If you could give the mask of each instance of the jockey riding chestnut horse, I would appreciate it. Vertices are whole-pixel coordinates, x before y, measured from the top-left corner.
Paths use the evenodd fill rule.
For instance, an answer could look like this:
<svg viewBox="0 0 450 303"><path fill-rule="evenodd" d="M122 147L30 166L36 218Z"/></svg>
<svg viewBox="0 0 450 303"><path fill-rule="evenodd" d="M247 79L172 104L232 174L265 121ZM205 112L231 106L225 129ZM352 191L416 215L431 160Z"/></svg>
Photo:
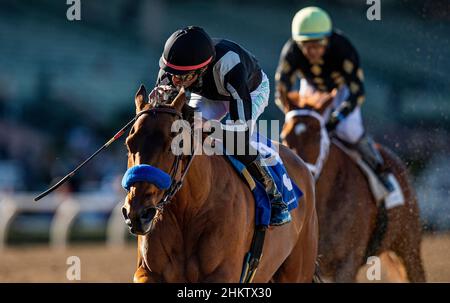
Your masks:
<svg viewBox="0 0 450 303"><path fill-rule="evenodd" d="M421 228L416 197L407 175L407 169L398 157L386 148L376 144L366 136L362 124L360 106L364 97L362 72L356 51L342 34L332 31L331 22L327 13L316 7L309 7L299 11L294 18L292 25L292 36L283 49L276 77L278 103L286 115L286 119L281 136L286 144L305 160L316 178L316 197L320 229L319 253L321 272L335 281L355 281L358 270L368 257L378 255L388 251L393 252L399 257L406 269L406 278L414 283L426 280L420 254ZM378 177L384 198L376 200L362 167L366 167L368 171L373 170ZM302 75L300 93L290 91L294 75ZM355 149L360 154L352 160ZM354 159L360 161L358 165Z"/></svg>
<svg viewBox="0 0 450 303"><path fill-rule="evenodd" d="M311 282L314 276L318 241L318 227L314 196L314 182L308 169L301 159L287 148L273 142L290 178L302 190L303 195L298 201L298 206L289 212L259 151L254 149L250 143L255 122L267 105L269 90L268 79L253 56L247 51L235 43L224 39L211 39L203 29L196 27L188 27L177 31L167 40L160 62L161 71L155 88L147 101L145 88L141 87L135 98L137 118L126 140L128 151L128 178L131 174L133 182L125 182L128 192L123 209L124 217L132 232L138 235L138 267L133 279L138 282L238 282L242 271L242 261L252 242L255 227L255 200L249 187L236 172L225 156L200 154L192 156L175 155L171 149L175 134L171 131L173 123L186 119L191 124L192 105L200 110L205 118L223 121L229 117L231 123L221 123L222 131L245 135L245 151L242 155L227 145L227 138L223 143L224 148L245 166L258 183L262 185L271 205L270 228L266 231L262 257L253 282ZM166 93L170 95L174 88L178 92L177 96L163 103L151 101ZM152 181L139 176L140 171L133 169L144 166L153 177ZM189 106L185 101L189 94Z"/></svg>

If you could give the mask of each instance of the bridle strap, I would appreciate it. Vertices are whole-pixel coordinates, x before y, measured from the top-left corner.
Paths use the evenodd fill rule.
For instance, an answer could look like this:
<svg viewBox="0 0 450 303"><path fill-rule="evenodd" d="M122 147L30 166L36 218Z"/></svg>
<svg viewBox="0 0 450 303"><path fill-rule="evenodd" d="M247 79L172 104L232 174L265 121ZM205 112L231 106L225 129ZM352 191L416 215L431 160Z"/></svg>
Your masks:
<svg viewBox="0 0 450 303"><path fill-rule="evenodd" d="M317 112L313 110L305 109L295 109L297 110L292 110L285 114L285 121L287 122L297 116L308 116L313 117L317 120L319 121L321 128L325 126L325 120L322 115L321 115Z"/></svg>
<svg viewBox="0 0 450 303"><path fill-rule="evenodd" d="M291 120L297 116L306 116L314 118L320 123L321 132L320 141L320 147L319 154L314 164L306 162L305 163L309 169L312 173L316 181L318 180L324 164L328 156L329 149L330 145L330 141L325 125L325 121L324 117L317 112L313 110L305 109L298 109L287 112L285 116L285 123Z"/></svg>
<svg viewBox="0 0 450 303"><path fill-rule="evenodd" d="M158 202L156 206L161 214L165 205L170 203L175 195L181 188L185 177L190 167L195 154L191 151L192 152L190 157L185 168L182 173L180 179L176 182L176 176L180 167L179 163L183 155L181 154L176 156L171 168L170 173L171 178L172 182L169 188L165 191L162 199ZM136 120L141 116L145 114L149 114L166 113L176 116L180 119L183 119L183 116L181 112L173 108L165 107L155 107L150 109L141 111L136 115L135 120Z"/></svg>
<svg viewBox="0 0 450 303"><path fill-rule="evenodd" d="M136 115L135 120L136 120L141 116L145 114L149 114L166 113L176 116L180 119L183 119L183 116L181 112L173 108L165 107L155 107L153 108L141 111Z"/></svg>
<svg viewBox="0 0 450 303"><path fill-rule="evenodd" d="M175 182L176 173L177 175L180 160L182 156L180 155L177 155L173 166L174 168L171 175L172 183L170 187L165 192L163 197L160 202L157 203L157 208L161 211L165 205L170 203L175 195L180 189L182 186L185 177L191 165L194 155L191 155L184 170L183 171L181 176L179 180Z"/></svg>

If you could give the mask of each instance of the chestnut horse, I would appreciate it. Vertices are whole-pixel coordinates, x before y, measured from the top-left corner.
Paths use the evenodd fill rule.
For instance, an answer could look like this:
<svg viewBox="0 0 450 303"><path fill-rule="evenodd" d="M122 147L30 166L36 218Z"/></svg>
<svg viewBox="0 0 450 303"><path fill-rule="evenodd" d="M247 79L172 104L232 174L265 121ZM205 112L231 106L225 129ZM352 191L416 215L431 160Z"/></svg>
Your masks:
<svg viewBox="0 0 450 303"><path fill-rule="evenodd" d="M137 182L132 185L125 199L123 213L132 233L138 234L138 258L137 269L134 275L134 282L239 282L245 254L249 251L255 226L255 208L253 195L248 187L223 156L216 155L208 156L204 154L196 155L189 161L190 156L182 155L178 165L173 165L177 158L171 151L171 142L175 135L171 131L171 125L178 119L185 118L188 107L185 103L185 94L183 89L171 103L156 105L145 102L147 94L142 85L135 97L137 118L126 140L128 151L128 168L141 164L148 164L170 174L171 168L175 167L174 179L180 180L182 174L187 171L181 187L170 202L165 204L163 213L159 204L165 191L148 182ZM314 276L318 241L318 225L315 207L314 181L308 169L302 160L286 147L280 146L279 151L288 172L292 179L305 194L299 201L299 207L291 211L292 220L289 224L267 229L262 258L253 282L311 282Z"/></svg>
<svg viewBox="0 0 450 303"><path fill-rule="evenodd" d="M285 103L285 113L292 111L291 118L285 122L281 136L284 143L291 148L307 163L321 165L321 172L316 181L316 204L320 230L319 249L319 263L322 274L332 280L342 282L355 282L358 270L366 261L367 257L380 255L392 264L401 265L398 270L401 280L419 282L426 281L420 254L421 230L415 193L408 179L406 167L395 154L384 146L378 145L386 165L390 168L400 184L406 203L387 210L383 203L377 206L365 175L356 163L331 140L327 157L324 151L323 140L328 140L328 135L325 130L322 115L329 104L331 99L316 107L311 107L304 111L298 111L299 93L291 92ZM396 255L400 260L392 258Z"/></svg>

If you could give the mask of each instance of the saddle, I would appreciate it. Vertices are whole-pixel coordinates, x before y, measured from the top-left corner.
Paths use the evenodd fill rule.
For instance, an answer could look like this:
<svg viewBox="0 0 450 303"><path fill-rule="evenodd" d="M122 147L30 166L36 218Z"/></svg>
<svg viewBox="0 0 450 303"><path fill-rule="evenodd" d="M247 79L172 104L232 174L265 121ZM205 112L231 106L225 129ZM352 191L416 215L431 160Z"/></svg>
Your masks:
<svg viewBox="0 0 450 303"><path fill-rule="evenodd" d="M395 188L395 189L392 193L388 193L383 185L372 169L363 161L362 157L359 152L355 150L348 147L336 137L332 137L331 140L334 144L352 159L359 167L363 173L366 177L373 196L378 205L384 202L386 209L390 209L404 204L405 200L400 186L395 176L391 175L390 177L391 181Z"/></svg>
<svg viewBox="0 0 450 303"><path fill-rule="evenodd" d="M268 165L270 173L273 178L275 184L282 197L283 202L288 206L288 210L290 211L298 207L298 200L303 194L299 187L291 180L279 155L273 146L270 140L259 134L257 134L257 141L251 143L255 149L257 149ZM266 192L264 186L254 179L248 171L244 164L231 155L229 155L224 152L225 157L227 158L234 168L247 184L252 192L255 202L255 222L256 226L269 226L271 213L271 204Z"/></svg>

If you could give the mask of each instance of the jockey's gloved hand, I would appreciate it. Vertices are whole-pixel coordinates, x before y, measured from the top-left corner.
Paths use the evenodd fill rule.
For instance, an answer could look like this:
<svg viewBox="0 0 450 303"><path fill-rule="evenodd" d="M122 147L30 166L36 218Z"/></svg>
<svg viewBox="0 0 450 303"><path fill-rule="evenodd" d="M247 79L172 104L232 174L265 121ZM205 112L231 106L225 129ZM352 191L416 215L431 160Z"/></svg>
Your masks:
<svg viewBox="0 0 450 303"><path fill-rule="evenodd" d="M158 85L150 92L149 97L149 103L165 103L170 100L171 100L178 94L178 90L173 86L169 85Z"/></svg>
<svg viewBox="0 0 450 303"><path fill-rule="evenodd" d="M328 132L333 131L339 123L340 122L345 119L346 116L352 112L354 108L348 101L344 101L340 106L331 113L329 121L326 123L326 127Z"/></svg>
<svg viewBox="0 0 450 303"><path fill-rule="evenodd" d="M340 121L341 121L344 119L344 115L341 113L336 111L331 114L330 118L326 124L326 128L328 132L330 132L334 130L336 128Z"/></svg>

